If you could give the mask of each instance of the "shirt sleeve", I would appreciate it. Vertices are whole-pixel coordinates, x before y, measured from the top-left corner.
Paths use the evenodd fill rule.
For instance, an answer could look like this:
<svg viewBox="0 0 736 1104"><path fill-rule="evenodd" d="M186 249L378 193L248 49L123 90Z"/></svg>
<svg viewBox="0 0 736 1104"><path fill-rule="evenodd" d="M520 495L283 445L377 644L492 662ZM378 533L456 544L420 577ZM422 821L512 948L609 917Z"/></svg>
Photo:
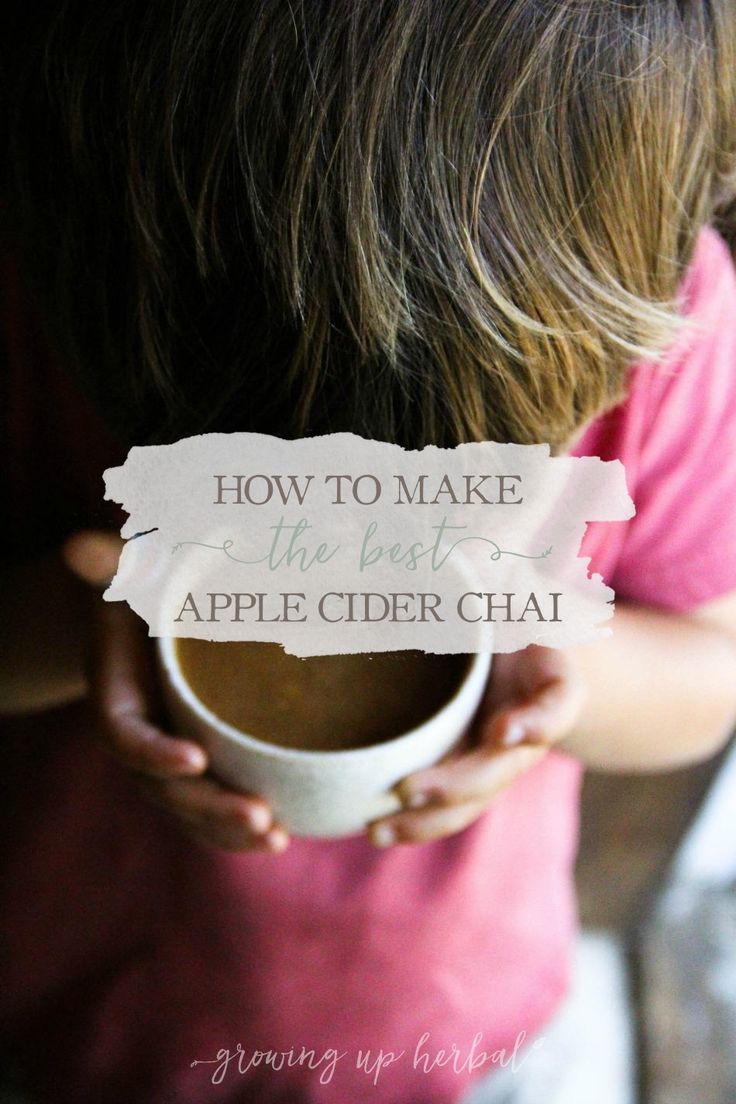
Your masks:
<svg viewBox="0 0 736 1104"><path fill-rule="evenodd" d="M636 509L611 583L621 598L684 612L736 590L736 273L725 243L711 230L703 231L684 289L686 315L693 324L662 364L652 369L639 464L632 495Z"/></svg>

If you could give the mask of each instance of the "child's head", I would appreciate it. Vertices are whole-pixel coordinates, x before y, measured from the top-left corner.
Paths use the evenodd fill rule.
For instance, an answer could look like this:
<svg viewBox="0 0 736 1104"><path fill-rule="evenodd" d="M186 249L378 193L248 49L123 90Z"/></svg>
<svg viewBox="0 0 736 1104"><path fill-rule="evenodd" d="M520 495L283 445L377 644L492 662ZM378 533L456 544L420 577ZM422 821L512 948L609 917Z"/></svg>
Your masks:
<svg viewBox="0 0 736 1104"><path fill-rule="evenodd" d="M164 439L209 429L258 429L288 436L343 428L414 447L476 439L564 443L583 422L621 396L628 364L666 344L673 334L675 293L699 229L732 194L736 138L736 5L730 0L204 0L104 3L76 0L63 4L46 41L45 90L31 70L17 129L17 158L37 237L36 264L48 286L50 323L107 406L136 437Z"/></svg>

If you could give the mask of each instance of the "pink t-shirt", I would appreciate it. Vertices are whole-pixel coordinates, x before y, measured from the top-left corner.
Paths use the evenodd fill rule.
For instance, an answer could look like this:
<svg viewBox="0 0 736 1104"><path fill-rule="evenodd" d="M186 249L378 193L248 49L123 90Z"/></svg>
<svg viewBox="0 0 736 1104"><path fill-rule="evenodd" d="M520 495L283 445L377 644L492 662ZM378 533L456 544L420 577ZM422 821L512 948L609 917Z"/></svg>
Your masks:
<svg viewBox="0 0 736 1104"><path fill-rule="evenodd" d="M622 459L637 515L627 522L590 526L581 553L593 556L593 569L601 571L619 597L683 612L736 588L736 273L726 246L713 230L702 231L693 261L681 288L682 312L692 324L682 332L662 364L634 368L627 402L593 422L572 453Z"/></svg>
<svg viewBox="0 0 736 1104"><path fill-rule="evenodd" d="M470 828L441 842L377 851L361 837L343 841L294 840L284 856L232 855L190 843L165 816L147 805L125 773L90 744L85 714L78 707L18 723L7 737L15 797L10 850L0 873L7 904L1 928L7 958L0 1004L12 1044L46 1104L236 1104L444 1104L458 1097L480 1052L507 1051L542 1028L565 993L576 917L572 875L576 846L580 765L557 751L513 785ZM573 452L623 460L638 514L628 523L590 525L582 551L622 598L682 611L736 589L736 275L721 239L706 230L683 288L684 306L699 328L679 338L663 366L634 368L629 399L589 427ZM456 1062L436 1063L439 1050L457 1048Z"/></svg>

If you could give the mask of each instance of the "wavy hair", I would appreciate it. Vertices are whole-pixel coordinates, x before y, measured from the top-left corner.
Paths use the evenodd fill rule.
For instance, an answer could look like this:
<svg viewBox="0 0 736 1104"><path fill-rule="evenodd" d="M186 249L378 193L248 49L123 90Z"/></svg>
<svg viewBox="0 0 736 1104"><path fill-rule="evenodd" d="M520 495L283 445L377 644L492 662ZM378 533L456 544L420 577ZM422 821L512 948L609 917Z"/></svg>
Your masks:
<svg viewBox="0 0 736 1104"><path fill-rule="evenodd" d="M60 347L121 433L131 441L165 440L208 429L253 429L293 436L343 429L413 447L488 439L562 446L584 422L622 398L631 362L660 355L678 331L677 289L700 229L733 201L736 157L736 6L729 0L173 0L64 0L38 42L20 82L14 144L19 201L30 265Z"/></svg>

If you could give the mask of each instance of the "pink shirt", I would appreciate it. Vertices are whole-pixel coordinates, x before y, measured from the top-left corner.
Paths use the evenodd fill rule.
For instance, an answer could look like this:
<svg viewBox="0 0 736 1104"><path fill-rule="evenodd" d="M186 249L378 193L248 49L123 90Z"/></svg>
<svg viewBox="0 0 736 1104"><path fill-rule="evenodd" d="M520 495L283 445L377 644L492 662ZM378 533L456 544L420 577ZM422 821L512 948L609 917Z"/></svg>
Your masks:
<svg viewBox="0 0 736 1104"><path fill-rule="evenodd" d="M601 572L619 597L683 612L736 588L736 273L726 246L714 231L702 231L692 265L681 287L682 311L692 323L679 337L662 364L634 368L627 401L591 425L572 453L622 459L629 489L637 514L629 522L590 526L581 553L593 556L592 568Z"/></svg>
<svg viewBox="0 0 736 1104"><path fill-rule="evenodd" d="M9 853L0 871L7 906L0 927L7 954L0 1005L11 1040L42 1099L53 1104L231 1104L253 1100L261 1104L438 1104L454 1100L466 1085L473 1057L505 1048L507 1061L519 1040L541 1030L565 993L576 918L573 879L580 764L556 752L508 789L487 813L461 834L431 844L379 852L360 838L333 842L295 840L284 856L231 855L193 844L136 793L134 782L89 743L89 723L80 707L25 720L11 727L7 743L15 796ZM682 611L736 589L736 275L720 238L707 230L682 290L687 311L700 328L678 340L663 366L634 368L629 399L589 427L574 452L623 459L638 514L630 522L589 526L582 551L622 598ZM377 1074L371 1068L380 1050L402 1055ZM458 1048L457 1061L429 1068L440 1049ZM252 1062L255 1050L272 1051L271 1064ZM368 1070L357 1067L358 1057L370 1050Z"/></svg>

